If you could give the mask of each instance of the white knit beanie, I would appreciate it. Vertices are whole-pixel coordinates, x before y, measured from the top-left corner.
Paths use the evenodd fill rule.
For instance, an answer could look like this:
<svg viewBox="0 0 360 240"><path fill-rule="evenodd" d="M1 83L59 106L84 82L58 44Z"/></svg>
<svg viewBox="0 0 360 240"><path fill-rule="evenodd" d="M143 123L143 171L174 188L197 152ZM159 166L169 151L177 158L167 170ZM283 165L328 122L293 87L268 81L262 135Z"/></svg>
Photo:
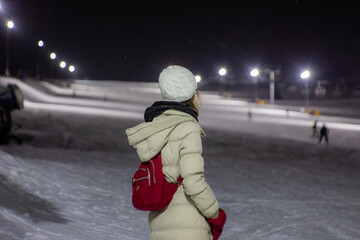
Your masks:
<svg viewBox="0 0 360 240"><path fill-rule="evenodd" d="M183 102L190 99L195 93L197 88L197 83L195 78L192 72L185 68L177 65L173 65L166 68L160 73L159 80L160 88L162 96L164 101L170 101Z"/></svg>

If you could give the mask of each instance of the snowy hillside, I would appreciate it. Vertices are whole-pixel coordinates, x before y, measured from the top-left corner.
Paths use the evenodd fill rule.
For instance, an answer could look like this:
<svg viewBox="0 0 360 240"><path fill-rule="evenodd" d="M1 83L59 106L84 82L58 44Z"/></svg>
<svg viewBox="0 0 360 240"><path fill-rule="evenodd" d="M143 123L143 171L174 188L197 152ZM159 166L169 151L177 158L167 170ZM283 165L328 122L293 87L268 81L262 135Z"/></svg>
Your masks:
<svg viewBox="0 0 360 240"><path fill-rule="evenodd" d="M205 96L200 121L207 135L203 140L206 178L229 217L221 239L360 239L360 150L359 146L360 136L356 119L346 119L322 118L330 121L330 144L317 144L318 139L311 136L311 125L314 119L291 112L289 120L285 115L265 114L265 110L253 108L253 119L248 119L248 107L243 107L238 103ZM59 240L99 240L148 239L147 213L134 210L131 204L131 177L139 162L134 150L128 147L124 130L142 121L142 112L159 93L149 93L143 102L139 96L125 100L107 101L94 99L52 96L51 104L38 100L28 101L24 110L13 112L13 120L23 126L18 132L24 141L23 145L0 146L0 239ZM64 101L73 101L72 108L67 106Z"/></svg>

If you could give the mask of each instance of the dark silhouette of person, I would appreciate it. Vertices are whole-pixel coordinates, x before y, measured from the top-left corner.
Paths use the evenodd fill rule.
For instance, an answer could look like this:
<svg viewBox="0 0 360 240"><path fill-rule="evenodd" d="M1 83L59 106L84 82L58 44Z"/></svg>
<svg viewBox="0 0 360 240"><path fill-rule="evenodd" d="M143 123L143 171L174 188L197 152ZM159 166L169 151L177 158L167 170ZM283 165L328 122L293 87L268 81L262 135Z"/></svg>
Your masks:
<svg viewBox="0 0 360 240"><path fill-rule="evenodd" d="M251 120L252 120L252 114L251 110L248 110L248 114L247 112L248 116L248 119Z"/></svg>
<svg viewBox="0 0 360 240"><path fill-rule="evenodd" d="M313 136L316 136L317 132L317 124L318 120L315 120L313 125L312 128L313 132Z"/></svg>
<svg viewBox="0 0 360 240"><path fill-rule="evenodd" d="M0 144L3 144L7 142L9 135L11 131L12 126L11 117L10 111L1 107L0 108Z"/></svg>
<svg viewBox="0 0 360 240"><path fill-rule="evenodd" d="M319 143L321 143L323 137L325 137L326 142L328 145L329 141L328 137L329 131L330 130L326 127L325 122L320 130L320 134Z"/></svg>

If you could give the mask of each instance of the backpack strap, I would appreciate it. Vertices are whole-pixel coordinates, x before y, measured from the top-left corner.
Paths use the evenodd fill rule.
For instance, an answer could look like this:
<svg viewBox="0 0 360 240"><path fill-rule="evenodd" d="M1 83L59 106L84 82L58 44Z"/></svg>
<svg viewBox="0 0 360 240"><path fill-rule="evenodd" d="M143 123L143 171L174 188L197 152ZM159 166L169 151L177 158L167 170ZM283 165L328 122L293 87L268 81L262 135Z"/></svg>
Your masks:
<svg viewBox="0 0 360 240"><path fill-rule="evenodd" d="M181 175L180 175L177 180L177 183L180 184L182 183L182 179Z"/></svg>

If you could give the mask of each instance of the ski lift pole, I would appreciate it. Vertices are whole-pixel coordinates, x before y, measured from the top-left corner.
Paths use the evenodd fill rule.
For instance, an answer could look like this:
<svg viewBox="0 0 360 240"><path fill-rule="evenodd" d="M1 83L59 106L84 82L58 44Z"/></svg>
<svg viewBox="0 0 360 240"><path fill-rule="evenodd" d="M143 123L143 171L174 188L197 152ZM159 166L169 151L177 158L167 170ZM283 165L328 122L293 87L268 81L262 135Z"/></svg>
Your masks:
<svg viewBox="0 0 360 240"><path fill-rule="evenodd" d="M275 102L275 72L274 70L270 70L270 77L269 94L269 98L270 104L274 104Z"/></svg>

